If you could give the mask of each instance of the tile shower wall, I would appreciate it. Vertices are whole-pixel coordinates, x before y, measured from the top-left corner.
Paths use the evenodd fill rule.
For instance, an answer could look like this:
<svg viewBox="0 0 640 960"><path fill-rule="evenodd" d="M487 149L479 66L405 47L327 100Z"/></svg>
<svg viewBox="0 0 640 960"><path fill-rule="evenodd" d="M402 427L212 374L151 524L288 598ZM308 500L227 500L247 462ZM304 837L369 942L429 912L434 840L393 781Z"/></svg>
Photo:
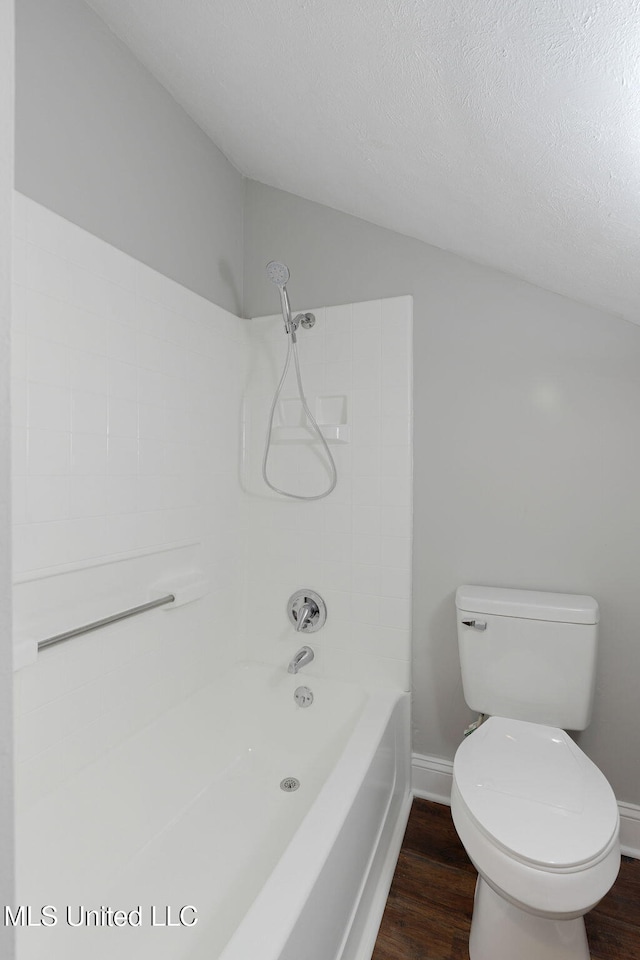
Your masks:
<svg viewBox="0 0 640 960"><path fill-rule="evenodd" d="M204 598L171 612L156 611L40 653L37 662L16 673L16 712L19 800L30 803L201 683L236 655L241 577L238 535L242 494L238 483L241 395L245 372L246 323L17 193L15 199L14 319L12 328L15 624L17 640L43 637L150 599L150 590L195 580L206 582Z"/></svg>
<svg viewBox="0 0 640 960"><path fill-rule="evenodd" d="M245 643L248 657L285 665L303 641L311 644L316 656L311 672L409 689L412 489L411 407L412 297L400 297L314 310L317 320L313 329L297 334L305 393L313 413L332 432L338 425L345 442L330 442L339 475L336 489L325 499L308 502L285 499L270 492L261 479L261 465L270 404L282 370L287 347L280 316L254 319L251 330L251 357L245 408L245 488L248 494L245 533L246 572ZM301 415L292 363L275 418L274 442L269 457L269 476L277 486L301 494L314 494L326 488L331 477L318 444L300 438ZM296 634L286 618L287 597L303 586L319 591L327 603L328 617L323 631L306 639Z"/></svg>

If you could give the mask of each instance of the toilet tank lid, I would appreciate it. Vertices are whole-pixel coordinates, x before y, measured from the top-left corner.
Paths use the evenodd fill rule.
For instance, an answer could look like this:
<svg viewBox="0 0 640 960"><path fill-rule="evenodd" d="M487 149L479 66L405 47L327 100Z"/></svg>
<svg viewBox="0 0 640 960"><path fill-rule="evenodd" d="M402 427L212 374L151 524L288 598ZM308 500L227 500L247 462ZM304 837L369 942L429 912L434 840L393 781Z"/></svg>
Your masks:
<svg viewBox="0 0 640 960"><path fill-rule="evenodd" d="M492 587L464 585L459 587L456 592L456 606L459 611L482 614L528 619L581 624L595 624L599 622L599 609L597 601L589 596Z"/></svg>

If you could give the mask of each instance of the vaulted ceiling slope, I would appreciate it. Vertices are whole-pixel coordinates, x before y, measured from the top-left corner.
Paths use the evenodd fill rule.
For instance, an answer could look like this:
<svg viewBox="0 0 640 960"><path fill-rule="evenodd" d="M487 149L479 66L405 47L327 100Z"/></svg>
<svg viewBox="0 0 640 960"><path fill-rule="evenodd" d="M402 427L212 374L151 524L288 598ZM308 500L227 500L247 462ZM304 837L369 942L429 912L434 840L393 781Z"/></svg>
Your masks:
<svg viewBox="0 0 640 960"><path fill-rule="evenodd" d="M640 322L640 0L170 0L89 0L90 4L245 175L489 265Z"/></svg>

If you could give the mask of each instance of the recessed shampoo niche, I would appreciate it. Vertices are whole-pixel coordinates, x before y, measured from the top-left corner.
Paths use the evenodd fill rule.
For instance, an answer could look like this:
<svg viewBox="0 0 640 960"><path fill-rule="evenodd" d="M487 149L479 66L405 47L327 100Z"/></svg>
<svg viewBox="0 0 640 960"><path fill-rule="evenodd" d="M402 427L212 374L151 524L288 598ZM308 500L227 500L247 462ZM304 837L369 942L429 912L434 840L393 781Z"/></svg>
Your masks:
<svg viewBox="0 0 640 960"><path fill-rule="evenodd" d="M350 427L348 417L348 399L346 394L327 396L315 396L314 415L325 439L329 442L346 443L350 442ZM301 404L298 398L280 399L278 404L273 434L273 443L290 443L311 442L316 439L314 432L308 422Z"/></svg>

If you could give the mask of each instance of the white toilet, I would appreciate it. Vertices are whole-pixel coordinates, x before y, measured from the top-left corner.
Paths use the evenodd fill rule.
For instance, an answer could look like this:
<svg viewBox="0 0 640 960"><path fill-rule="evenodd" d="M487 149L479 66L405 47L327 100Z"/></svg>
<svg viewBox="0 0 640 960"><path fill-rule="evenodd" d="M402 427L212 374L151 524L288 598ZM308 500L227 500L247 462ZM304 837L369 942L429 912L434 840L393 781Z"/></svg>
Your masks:
<svg viewBox="0 0 640 960"><path fill-rule="evenodd" d="M588 960L589 952L583 916L610 890L620 868L619 817L615 796L606 778L564 731L584 729L589 724L594 687L599 610L592 597L462 585L456 592L458 636L465 700L474 711L492 715L462 742L455 755L451 804L454 825L478 874L469 947L470 960Z"/></svg>

